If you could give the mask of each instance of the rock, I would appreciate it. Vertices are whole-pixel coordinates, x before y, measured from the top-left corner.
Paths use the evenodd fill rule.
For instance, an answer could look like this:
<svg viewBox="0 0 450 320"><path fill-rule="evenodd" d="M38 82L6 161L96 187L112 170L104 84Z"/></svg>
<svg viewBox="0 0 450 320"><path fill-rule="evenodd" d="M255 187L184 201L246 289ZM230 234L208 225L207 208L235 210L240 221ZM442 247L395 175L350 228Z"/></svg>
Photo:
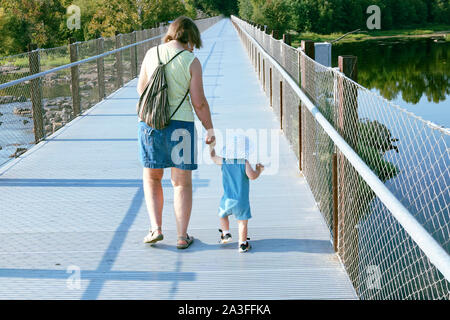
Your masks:
<svg viewBox="0 0 450 320"><path fill-rule="evenodd" d="M16 115L25 116L31 116L31 109L24 108L20 108L16 107L13 109L13 113Z"/></svg>
<svg viewBox="0 0 450 320"><path fill-rule="evenodd" d="M63 113L61 116L61 117L64 122L68 122L70 120L71 116L71 114L69 113Z"/></svg>
<svg viewBox="0 0 450 320"><path fill-rule="evenodd" d="M61 122L62 121L62 117L60 113L58 113L55 118L54 121L57 122Z"/></svg>
<svg viewBox="0 0 450 320"><path fill-rule="evenodd" d="M15 153L9 156L11 158L16 158L18 157L27 151L27 149L25 148L16 148L16 149Z"/></svg>
<svg viewBox="0 0 450 320"><path fill-rule="evenodd" d="M27 120L23 120L23 124L25 125L29 123L29 121Z"/></svg>
<svg viewBox="0 0 450 320"><path fill-rule="evenodd" d="M10 65L8 66L1 66L0 68L0 72L8 72L18 70L21 68L19 67Z"/></svg>
<svg viewBox="0 0 450 320"><path fill-rule="evenodd" d="M54 122L53 125L53 132L54 132L61 128L63 125L61 122Z"/></svg>
<svg viewBox="0 0 450 320"><path fill-rule="evenodd" d="M26 102L27 100L27 98L23 96L0 96L0 104L5 104L17 102Z"/></svg>

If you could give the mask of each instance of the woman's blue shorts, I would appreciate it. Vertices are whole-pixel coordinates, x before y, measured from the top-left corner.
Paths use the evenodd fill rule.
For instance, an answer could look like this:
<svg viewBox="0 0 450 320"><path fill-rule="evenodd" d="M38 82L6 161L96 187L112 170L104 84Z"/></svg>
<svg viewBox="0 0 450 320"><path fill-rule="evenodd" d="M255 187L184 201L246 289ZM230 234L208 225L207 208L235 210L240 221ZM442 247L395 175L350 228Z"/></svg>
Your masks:
<svg viewBox="0 0 450 320"><path fill-rule="evenodd" d="M138 135L140 159L142 165L147 168L163 168L174 167L185 170L193 170L197 169L197 163L196 132L194 122L186 121L171 120L169 126L160 130L154 129L141 120L139 123Z"/></svg>

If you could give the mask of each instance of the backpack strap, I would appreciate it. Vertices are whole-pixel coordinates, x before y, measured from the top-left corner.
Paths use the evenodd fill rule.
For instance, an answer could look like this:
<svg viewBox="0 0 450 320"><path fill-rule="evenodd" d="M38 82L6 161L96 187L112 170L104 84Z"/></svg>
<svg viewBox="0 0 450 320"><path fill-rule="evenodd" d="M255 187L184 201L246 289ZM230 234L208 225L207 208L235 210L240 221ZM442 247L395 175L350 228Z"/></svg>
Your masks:
<svg viewBox="0 0 450 320"><path fill-rule="evenodd" d="M177 107L170 117L169 120L172 119L172 118L181 106L186 98L189 92L189 89L188 89L182 100Z"/></svg>
<svg viewBox="0 0 450 320"><path fill-rule="evenodd" d="M169 64L172 60L174 60L177 56L181 54L183 52L188 50L184 49L180 51L169 60L165 65Z"/></svg>
<svg viewBox="0 0 450 320"><path fill-rule="evenodd" d="M157 47L157 53L158 61L160 65L164 65L164 66L168 64L184 51L188 51L185 49L184 49L180 51L171 58L167 63L163 64L161 61L159 53L159 44Z"/></svg>
<svg viewBox="0 0 450 320"><path fill-rule="evenodd" d="M157 45L157 52L158 62L160 65L164 65L163 64L160 59L159 50L159 45Z"/></svg>

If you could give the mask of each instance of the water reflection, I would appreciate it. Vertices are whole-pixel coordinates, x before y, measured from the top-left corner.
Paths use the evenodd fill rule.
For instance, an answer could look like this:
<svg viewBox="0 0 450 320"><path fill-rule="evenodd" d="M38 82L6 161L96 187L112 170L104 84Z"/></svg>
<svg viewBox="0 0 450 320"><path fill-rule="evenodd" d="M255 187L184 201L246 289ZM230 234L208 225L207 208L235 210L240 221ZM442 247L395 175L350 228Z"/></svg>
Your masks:
<svg viewBox="0 0 450 320"><path fill-rule="evenodd" d="M333 44L333 66L337 66L337 56L349 54L358 56L358 82L366 88L376 91L385 98L428 120L435 122L445 127L450 127L450 52L450 42L436 42L432 39L407 39L383 40L337 44Z"/></svg>

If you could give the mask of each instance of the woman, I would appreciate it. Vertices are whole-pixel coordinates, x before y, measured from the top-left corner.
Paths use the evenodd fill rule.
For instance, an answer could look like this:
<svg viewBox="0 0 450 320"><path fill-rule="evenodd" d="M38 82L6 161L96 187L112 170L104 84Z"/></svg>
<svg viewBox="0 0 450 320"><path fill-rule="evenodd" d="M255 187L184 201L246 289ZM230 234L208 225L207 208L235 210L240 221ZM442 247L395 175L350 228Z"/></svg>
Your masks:
<svg viewBox="0 0 450 320"><path fill-rule="evenodd" d="M190 99L186 98L174 115L169 126L161 130L157 130L149 126L143 121L139 121L139 137L140 159L143 166L143 183L145 198L152 228L144 239L144 243L155 243L163 239L162 229L163 193L161 182L163 176L164 168L171 167L171 180L174 190L174 207L178 237L177 248L184 249L192 245L193 239L187 232L192 206L192 170L197 170L194 118L192 107L207 132L206 139L207 144L213 143L215 139L209 106L204 93L202 78L202 68L200 63L193 53L194 47L200 48L202 44L199 30L193 21L189 18L181 16L170 25L161 45L154 47L147 51L143 61L138 82L137 90L140 96L158 63L158 52L162 63L166 63L179 52L185 50L166 66L165 70L170 108L170 115L174 112L188 90L190 91ZM171 140L181 129L184 133L181 138L187 138L191 148L184 148L182 152L191 154L183 154L181 163L172 157L172 149L181 142Z"/></svg>

